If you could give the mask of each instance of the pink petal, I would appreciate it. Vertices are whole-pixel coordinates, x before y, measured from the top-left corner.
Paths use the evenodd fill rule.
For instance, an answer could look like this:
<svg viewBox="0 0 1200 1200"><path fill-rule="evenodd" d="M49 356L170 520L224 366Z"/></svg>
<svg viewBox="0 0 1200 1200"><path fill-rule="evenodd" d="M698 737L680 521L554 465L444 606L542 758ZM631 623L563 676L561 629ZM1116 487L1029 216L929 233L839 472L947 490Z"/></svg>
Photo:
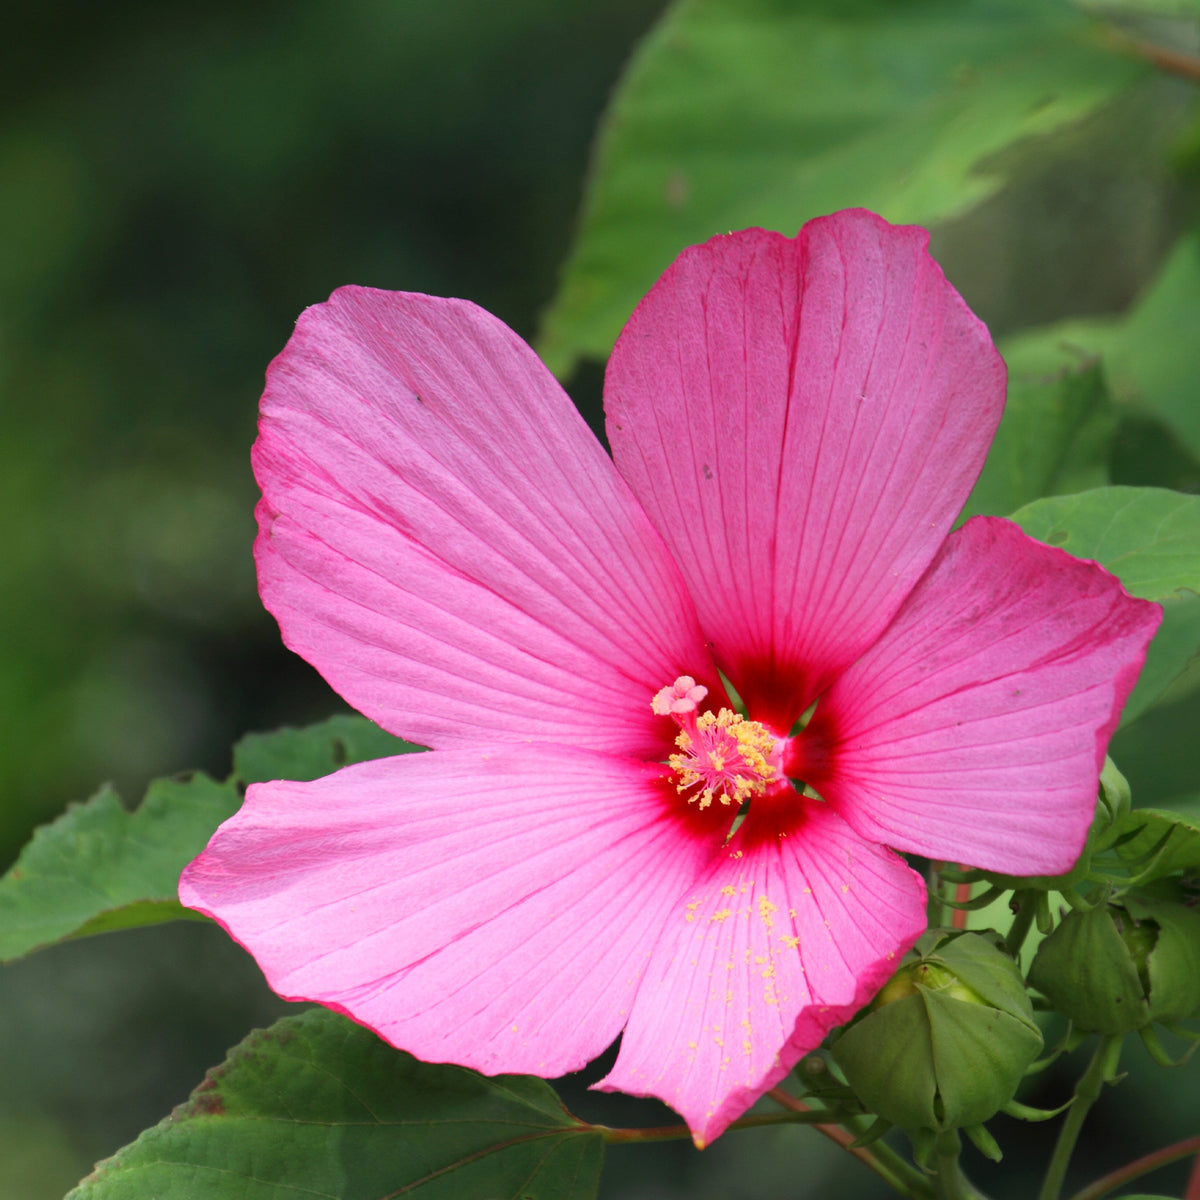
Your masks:
<svg viewBox="0 0 1200 1200"><path fill-rule="evenodd" d="M890 976L899 958L925 929L925 888L918 875L887 849L863 841L826 805L796 795L773 803L755 800L741 829L668 919L636 997L616 1064L599 1088L659 1096L685 1117L699 1146L708 1143L820 1042L829 1028L848 1020Z"/></svg>
<svg viewBox="0 0 1200 1200"><path fill-rule="evenodd" d="M663 767L616 757L534 744L404 756L356 765L313 783L278 782L251 786L242 810L219 828L206 851L185 870L179 890L182 902L215 918L254 955L273 989L288 999L314 1000L346 1014L424 1060L457 1062L488 1073L529 1072L549 1077L579 1068L609 1045L623 1026L652 946L722 839L696 831L694 814L663 781Z"/></svg>
<svg viewBox="0 0 1200 1200"><path fill-rule="evenodd" d="M947 534L980 469L1004 404L1005 369L986 332L927 254L924 230L896 226L856 209L809 222L793 240L757 229L717 238L682 254L638 307L613 351L606 381L607 430L617 464L666 540L685 576L719 664L750 705L752 715L785 734L815 696L881 634Z"/></svg>
<svg viewBox="0 0 1200 1200"><path fill-rule="evenodd" d="M532 737L660 757L670 732L650 711L652 695L683 673L719 689L684 585L664 546L565 394L525 343L499 321L467 302L346 287L304 313L290 342L270 368L253 462L263 494L257 555L261 596L279 621L287 644L314 664L348 701L391 731L424 745L447 746Z"/></svg>
<svg viewBox="0 0 1200 1200"><path fill-rule="evenodd" d="M799 772L863 836L904 850L1014 874L1045 874L1069 870L1078 856L1092 818L1106 746L1162 615L1158 605L1127 596L1117 579L1100 567L1034 541L1009 521L978 517L953 534L884 637L832 686L797 745L790 772Z"/></svg>

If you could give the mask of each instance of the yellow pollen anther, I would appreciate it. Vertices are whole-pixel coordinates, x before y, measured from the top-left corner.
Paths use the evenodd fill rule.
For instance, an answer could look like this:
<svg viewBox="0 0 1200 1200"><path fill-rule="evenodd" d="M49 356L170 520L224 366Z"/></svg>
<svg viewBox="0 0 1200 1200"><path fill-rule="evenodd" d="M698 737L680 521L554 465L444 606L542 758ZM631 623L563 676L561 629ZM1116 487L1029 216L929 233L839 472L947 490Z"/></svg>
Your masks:
<svg viewBox="0 0 1200 1200"><path fill-rule="evenodd" d="M760 723L749 720L726 708L697 715L697 707L708 692L688 675L656 694L651 707L657 714L672 717L681 728L674 742L680 752L669 756L668 763L677 776L677 792L690 794L687 799L706 809L715 799L726 805L740 805L757 794L761 794L779 773L770 760L777 740Z"/></svg>

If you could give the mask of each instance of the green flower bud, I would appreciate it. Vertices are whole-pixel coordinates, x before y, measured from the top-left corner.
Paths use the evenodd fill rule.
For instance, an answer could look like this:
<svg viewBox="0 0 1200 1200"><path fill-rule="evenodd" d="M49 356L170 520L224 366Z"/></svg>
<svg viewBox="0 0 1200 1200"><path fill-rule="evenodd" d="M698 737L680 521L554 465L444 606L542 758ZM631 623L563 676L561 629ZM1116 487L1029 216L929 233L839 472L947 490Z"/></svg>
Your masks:
<svg viewBox="0 0 1200 1200"><path fill-rule="evenodd" d="M1156 1021L1171 1022L1190 1016L1200 1005L1200 911L1173 899L1130 895L1086 912L1071 912L1039 948L1030 972L1030 983L1080 1029L1106 1034L1121 1034L1141 1029Z"/></svg>
<svg viewBox="0 0 1200 1200"><path fill-rule="evenodd" d="M831 1050L850 1087L869 1110L910 1131L941 1131L980 1124L1012 1098L1027 1066L1041 1049L1042 1041L1019 970L1011 958L984 935L931 931L918 942L913 954L877 996L869 1010L839 1035Z"/></svg>

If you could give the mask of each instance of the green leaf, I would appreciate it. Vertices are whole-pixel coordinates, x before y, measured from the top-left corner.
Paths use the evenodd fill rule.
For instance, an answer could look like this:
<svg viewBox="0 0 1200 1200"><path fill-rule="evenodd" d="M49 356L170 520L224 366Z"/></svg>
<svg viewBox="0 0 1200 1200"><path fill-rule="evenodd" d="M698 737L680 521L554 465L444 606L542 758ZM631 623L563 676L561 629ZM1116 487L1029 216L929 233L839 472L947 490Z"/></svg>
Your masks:
<svg viewBox="0 0 1200 1200"><path fill-rule="evenodd" d="M330 773L350 763L421 749L385 733L362 716L339 716L310 727L249 735L234 748L234 774L223 784L201 774L152 782L141 806L131 813L107 787L84 805L73 805L58 820L37 830L11 870L0 881L0 963L66 939L181 919L206 920L179 904L175 892L180 872L205 846L218 825L240 807L243 784L281 778L309 780Z"/></svg>
<svg viewBox="0 0 1200 1200"><path fill-rule="evenodd" d="M1143 882L1165 877L1177 871L1200 869L1200 798L1180 802L1176 810L1154 809L1136 809L1124 815L1114 830L1121 836L1114 849L1136 873L1149 866L1145 856L1153 854L1153 870Z"/></svg>
<svg viewBox="0 0 1200 1200"><path fill-rule="evenodd" d="M352 763L417 751L423 749L390 735L364 717L353 715L338 715L318 724L304 728L284 728L270 733L246 735L235 747L233 756L234 774L244 784L280 779L310 780L322 777Z"/></svg>
<svg viewBox="0 0 1200 1200"><path fill-rule="evenodd" d="M331 1012L315 1009L250 1035L171 1116L103 1163L68 1198L74 1200L222 1200L235 1195L240 1200L376 1200L403 1195L423 1200L585 1200L596 1195L603 1155L602 1135L565 1112L548 1083L525 1076L485 1077L460 1067L424 1064L382 1042L376 1035Z"/></svg>
<svg viewBox="0 0 1200 1200"><path fill-rule="evenodd" d="M1075 354L1101 356L1115 400L1126 406L1148 410L1167 424L1194 456L1200 457L1200 403L1196 403L1200 377L1200 341L1195 334L1195 313L1200 310L1200 233L1194 230L1178 240L1157 277L1123 317L1072 320L1022 334L1006 342L1003 349L1011 370L1036 373L1060 367L1065 347Z"/></svg>
<svg viewBox="0 0 1200 1200"><path fill-rule="evenodd" d="M1077 557L1095 560L1117 575L1131 594L1163 604L1164 622L1150 647L1143 672L1122 716L1126 725L1147 709L1187 668L1200 650L1200 498L1156 488L1107 487L1070 496L1052 497L1032 502L1011 517L1036 539L1060 547Z"/></svg>
<svg viewBox="0 0 1200 1200"><path fill-rule="evenodd" d="M1076 492L1107 484L1107 459L1116 424L1101 371L1095 363L1076 370L1062 370L1047 378L1011 377L1005 412L980 477L966 504L961 520L979 513L1004 516L1040 497Z"/></svg>
<svg viewBox="0 0 1200 1200"><path fill-rule="evenodd" d="M1018 156L1001 154L1026 138L1055 131L1095 111L1146 70L1134 57L1112 52L1090 18L1062 0L714 0L677 0L635 53L601 126L579 233L558 295L545 318L539 350L552 370L564 377L580 357L605 358L634 305L683 246L755 224L793 234L806 219L848 206L865 206L894 221L930 224L964 213L1002 187Z"/></svg>
<svg viewBox="0 0 1200 1200"><path fill-rule="evenodd" d="M237 788L198 774L184 778L159 780L151 784L143 804L134 812L127 811L113 791L106 788L85 804L74 805L52 823L37 830L9 872L0 881L0 960L5 962L67 938L190 917L203 919L183 908L176 899L176 884L182 868L201 850L219 823L236 811L240 800Z"/></svg>

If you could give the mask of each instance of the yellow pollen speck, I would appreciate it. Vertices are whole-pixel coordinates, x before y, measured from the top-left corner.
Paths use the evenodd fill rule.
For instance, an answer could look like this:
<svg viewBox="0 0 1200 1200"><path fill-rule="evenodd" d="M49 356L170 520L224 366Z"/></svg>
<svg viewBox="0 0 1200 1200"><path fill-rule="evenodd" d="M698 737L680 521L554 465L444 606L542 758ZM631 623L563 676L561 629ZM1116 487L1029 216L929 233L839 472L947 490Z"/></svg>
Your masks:
<svg viewBox="0 0 1200 1200"><path fill-rule="evenodd" d="M843 893L848 893L850 889L850 884L846 883L842 885L842 889Z"/></svg>
<svg viewBox="0 0 1200 1200"><path fill-rule="evenodd" d="M752 1043L748 1040L743 1040L743 1046L745 1053L750 1054L752 1051Z"/></svg>
<svg viewBox="0 0 1200 1200"><path fill-rule="evenodd" d="M758 909L760 918L768 929L773 926L772 914L778 910L777 906L772 903L766 896L759 896Z"/></svg>
<svg viewBox="0 0 1200 1200"><path fill-rule="evenodd" d="M801 940L799 936L794 937L786 935L781 935L780 939L788 949L797 949Z"/></svg>
<svg viewBox="0 0 1200 1200"><path fill-rule="evenodd" d="M723 895L730 896L734 895L736 892L736 888L732 885L726 885L721 890Z"/></svg>
<svg viewBox="0 0 1200 1200"><path fill-rule="evenodd" d="M731 915L731 910L727 909L717 910L710 918L710 921L719 923L722 922Z"/></svg>

